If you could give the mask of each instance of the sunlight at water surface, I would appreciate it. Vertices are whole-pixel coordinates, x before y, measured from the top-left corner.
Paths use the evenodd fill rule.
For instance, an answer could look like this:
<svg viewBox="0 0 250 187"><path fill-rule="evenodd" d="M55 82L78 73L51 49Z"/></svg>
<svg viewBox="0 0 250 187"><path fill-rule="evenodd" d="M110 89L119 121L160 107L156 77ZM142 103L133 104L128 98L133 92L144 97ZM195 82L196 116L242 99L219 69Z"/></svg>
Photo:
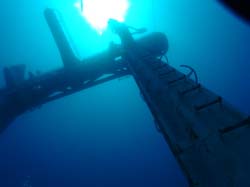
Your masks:
<svg viewBox="0 0 250 187"><path fill-rule="evenodd" d="M79 11L81 14L93 28L95 28L99 34L102 34L105 29L106 29L108 20L111 18L115 19L121 22L123 22L125 19L126 14L129 7L129 3L128 0L78 0L74 5Z"/></svg>

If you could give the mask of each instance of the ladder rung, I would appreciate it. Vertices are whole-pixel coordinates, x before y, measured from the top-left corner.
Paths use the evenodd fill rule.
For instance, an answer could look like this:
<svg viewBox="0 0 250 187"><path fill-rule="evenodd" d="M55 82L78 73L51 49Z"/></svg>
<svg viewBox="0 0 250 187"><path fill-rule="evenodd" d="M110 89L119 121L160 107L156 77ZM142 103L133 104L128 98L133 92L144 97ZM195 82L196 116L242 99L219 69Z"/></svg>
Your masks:
<svg viewBox="0 0 250 187"><path fill-rule="evenodd" d="M239 128L250 125L250 117L247 117L247 118L243 120L232 126L227 127L223 129L220 129L219 132L222 133L227 133Z"/></svg>
<svg viewBox="0 0 250 187"><path fill-rule="evenodd" d="M190 88L183 91L178 92L183 95L187 94L188 93L196 90L202 87L200 86L202 85L198 84L194 86L193 86Z"/></svg>
<svg viewBox="0 0 250 187"><path fill-rule="evenodd" d="M208 107L215 104L220 103L222 102L222 98L220 97L217 98L213 101L207 103L197 106L195 106L195 108L198 112L199 111Z"/></svg>
<svg viewBox="0 0 250 187"><path fill-rule="evenodd" d="M171 73L176 72L174 71L176 70L172 69L166 72L160 73L159 76L162 80L163 78Z"/></svg>
<svg viewBox="0 0 250 187"><path fill-rule="evenodd" d="M176 79L169 81L168 80L168 85L170 85L182 80L185 80L186 78L186 76L184 75Z"/></svg>

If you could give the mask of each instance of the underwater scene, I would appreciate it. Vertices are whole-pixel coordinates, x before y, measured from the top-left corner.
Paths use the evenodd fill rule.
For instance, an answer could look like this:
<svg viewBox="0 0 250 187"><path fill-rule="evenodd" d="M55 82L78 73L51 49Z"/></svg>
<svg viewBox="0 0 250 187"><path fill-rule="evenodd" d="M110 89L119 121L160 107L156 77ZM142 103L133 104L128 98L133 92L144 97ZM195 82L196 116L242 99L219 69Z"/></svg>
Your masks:
<svg viewBox="0 0 250 187"><path fill-rule="evenodd" d="M247 144L232 144L231 148L240 152L226 159L222 157L205 165L194 167L194 163L212 158L191 150L194 142L211 142L208 134L216 131L199 127L199 122L205 119L205 123L216 124L209 119L213 117L223 125L225 119L219 117L219 113L209 116L209 112L203 115L200 111L212 105L223 105L229 116L224 118L236 126L222 127L217 131L222 133L227 146L224 150L229 151L231 143L237 141L227 136L240 137L230 132L236 129L237 133L250 124L250 118L244 117L250 115L250 18L249 14L244 17L219 1L201 0L49 0L37 1L33 0L19 1L1 1L0 22L0 149L0 187L155 187L222 186L222 182L206 182L220 180L219 174L231 170L223 176L227 181L224 186L248 186L247 180L250 176L250 163L239 164L242 156L242 162L250 156L247 146L248 136L238 140ZM178 82L184 80L210 91L204 91L210 96L213 92L220 97L204 104L195 106L195 114L188 110L187 103L184 99L177 100L175 94L164 95L161 91L154 93L161 87L160 78L149 90L146 86L154 81L148 80L161 66L154 67L154 71L142 70L145 66L136 64L138 56L147 58L147 55L159 61L164 60L163 67L170 67L184 77L168 81L170 91ZM212 149L220 143L207 143L212 155L225 155L222 148ZM178 123L190 125L193 121L195 128L184 127L179 130ZM192 91L197 87L185 88L183 94ZM178 103L173 111L169 106L175 102ZM237 156L234 167L230 165ZM180 133L188 133L188 138ZM218 110L211 108L210 113ZM175 121L176 125L168 125ZM145 50L146 46L152 51ZM208 169L210 164L213 170Z"/></svg>

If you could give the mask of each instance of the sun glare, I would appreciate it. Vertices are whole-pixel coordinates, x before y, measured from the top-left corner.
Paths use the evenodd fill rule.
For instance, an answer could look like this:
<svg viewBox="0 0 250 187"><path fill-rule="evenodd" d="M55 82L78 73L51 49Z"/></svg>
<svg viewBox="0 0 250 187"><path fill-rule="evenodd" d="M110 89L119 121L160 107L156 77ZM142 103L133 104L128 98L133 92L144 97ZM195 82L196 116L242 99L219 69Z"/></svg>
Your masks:
<svg viewBox="0 0 250 187"><path fill-rule="evenodd" d="M119 21L124 22L127 11L129 7L129 3L128 0L80 0L74 4L76 8L80 11L81 15L85 18L90 25L98 31L98 33L102 34L105 29L106 29L108 20L111 18L115 19Z"/></svg>

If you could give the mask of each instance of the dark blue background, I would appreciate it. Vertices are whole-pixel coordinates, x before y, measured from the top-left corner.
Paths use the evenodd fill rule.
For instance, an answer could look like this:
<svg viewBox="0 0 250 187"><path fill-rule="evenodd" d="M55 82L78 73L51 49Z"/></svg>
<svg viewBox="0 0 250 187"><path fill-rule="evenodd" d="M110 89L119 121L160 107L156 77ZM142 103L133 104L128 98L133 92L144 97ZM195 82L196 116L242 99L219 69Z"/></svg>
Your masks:
<svg viewBox="0 0 250 187"><path fill-rule="evenodd" d="M146 105L140 96L139 90L131 77L126 77L119 80L115 80L43 106L18 118L0 137L0 187L20 187L29 179L33 187L77 187L88 186L93 187L140 186L163 186L174 187L187 186L186 181L162 136L156 131L152 117ZM178 68L182 64L190 65L196 69L202 83L207 87L223 97L241 111L250 114L250 54L250 26L241 21L222 6L216 2L195 0L191 1L185 0L130 0L131 4L126 21L129 25L146 27L151 31L161 31L167 34L170 44L169 57L171 65ZM14 0L1 2L0 13L0 21L1 25L0 34L0 68L14 64L25 63L30 71L40 70L44 72L61 67L61 61L55 44L43 16L44 7L52 7L61 11L72 38L72 42L81 59L106 48L108 42L114 38L109 32L100 37L78 14L73 6L74 0L52 0L37 1L33 0L19 1ZM3 81L1 76L1 86Z"/></svg>

